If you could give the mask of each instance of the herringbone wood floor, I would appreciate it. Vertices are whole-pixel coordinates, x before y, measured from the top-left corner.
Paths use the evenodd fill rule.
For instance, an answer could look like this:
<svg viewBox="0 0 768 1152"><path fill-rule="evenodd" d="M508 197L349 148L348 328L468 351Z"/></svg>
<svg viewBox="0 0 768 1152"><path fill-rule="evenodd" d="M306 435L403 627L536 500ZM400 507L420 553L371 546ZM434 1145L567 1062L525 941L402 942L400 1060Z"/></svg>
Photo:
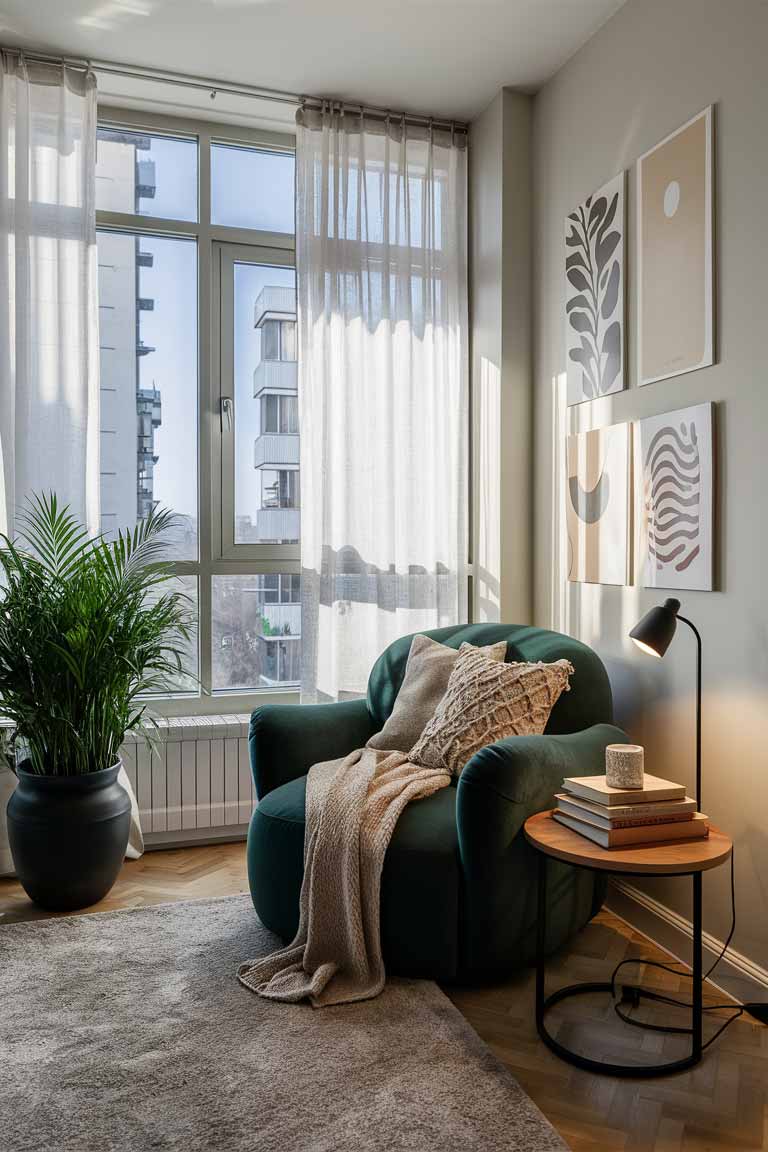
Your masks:
<svg viewBox="0 0 768 1152"><path fill-rule="evenodd" d="M445 988L447 994L561 1133L574 1152L766 1152L768 1148L768 1029L744 1020L737 1021L711 1049L698 1069L672 1077L632 1082L583 1072L557 1059L539 1042L533 1023L533 975L525 971L502 984L480 988ZM247 892L243 843L147 853L141 860L126 863L109 897L87 912ZM673 1038L628 1028L618 1021L604 999L584 997L553 1011L549 1024L573 1046L583 1043L595 1058L622 1060L628 1046L654 1060L668 1059L676 1052ZM670 960L667 956L606 911L602 912L549 967L551 986L586 980L605 979L616 962L628 955ZM47 914L31 905L16 882L0 879L0 924L43 917ZM685 996L691 982L648 970L642 974L645 983ZM670 1009L649 1010L648 1018L663 1023L681 1023ZM722 995L709 988L708 1003L722 1002ZM711 1020L707 1035L717 1025Z"/></svg>

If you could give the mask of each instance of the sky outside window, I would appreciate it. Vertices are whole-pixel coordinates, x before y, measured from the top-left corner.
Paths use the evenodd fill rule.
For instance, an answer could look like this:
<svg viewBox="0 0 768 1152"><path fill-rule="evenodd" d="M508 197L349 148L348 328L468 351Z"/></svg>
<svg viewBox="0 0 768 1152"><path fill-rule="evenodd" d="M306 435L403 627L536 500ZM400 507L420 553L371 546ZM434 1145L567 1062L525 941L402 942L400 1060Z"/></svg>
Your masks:
<svg viewBox="0 0 768 1152"><path fill-rule="evenodd" d="M293 233L295 224L294 187L295 162L293 153L284 153L224 144L212 144L211 149L211 211L213 224L288 234Z"/></svg>
<svg viewBox="0 0 768 1152"><path fill-rule="evenodd" d="M155 135L116 128L99 127L97 136L96 209L184 221L196 221L198 217L198 140Z"/></svg>
<svg viewBox="0 0 768 1152"><path fill-rule="evenodd" d="M197 325L197 251L195 241L143 236L139 238L139 252L152 256L152 264L139 267L140 296L153 302L152 311L140 311L139 329L141 342L155 351L139 358L139 382L142 389L158 388L161 396L162 420L155 433L155 444L158 460L155 470L154 496L159 503L197 522L197 410L198 406Z"/></svg>

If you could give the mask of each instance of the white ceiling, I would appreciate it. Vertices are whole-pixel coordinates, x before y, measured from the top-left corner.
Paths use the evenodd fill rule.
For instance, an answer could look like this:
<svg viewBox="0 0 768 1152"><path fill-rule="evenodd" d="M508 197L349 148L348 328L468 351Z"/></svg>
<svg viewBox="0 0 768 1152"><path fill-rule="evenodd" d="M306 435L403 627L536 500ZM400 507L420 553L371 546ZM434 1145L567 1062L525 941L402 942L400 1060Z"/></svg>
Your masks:
<svg viewBox="0 0 768 1152"><path fill-rule="evenodd" d="M176 71L307 94L334 97L429 114L469 119L480 112L504 84L531 90L540 86L620 7L624 0L0 0L0 43Z"/></svg>

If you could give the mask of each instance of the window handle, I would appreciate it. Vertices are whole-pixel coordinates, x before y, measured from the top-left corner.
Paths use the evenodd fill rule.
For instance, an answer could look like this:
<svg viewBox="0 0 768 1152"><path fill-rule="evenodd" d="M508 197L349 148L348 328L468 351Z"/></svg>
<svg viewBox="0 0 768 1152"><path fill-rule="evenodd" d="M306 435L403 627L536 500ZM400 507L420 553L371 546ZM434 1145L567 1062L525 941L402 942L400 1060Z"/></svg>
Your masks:
<svg viewBox="0 0 768 1152"><path fill-rule="evenodd" d="M226 425L227 431L231 432L233 425L233 403L231 397L221 397L220 408L222 421L226 421Z"/></svg>

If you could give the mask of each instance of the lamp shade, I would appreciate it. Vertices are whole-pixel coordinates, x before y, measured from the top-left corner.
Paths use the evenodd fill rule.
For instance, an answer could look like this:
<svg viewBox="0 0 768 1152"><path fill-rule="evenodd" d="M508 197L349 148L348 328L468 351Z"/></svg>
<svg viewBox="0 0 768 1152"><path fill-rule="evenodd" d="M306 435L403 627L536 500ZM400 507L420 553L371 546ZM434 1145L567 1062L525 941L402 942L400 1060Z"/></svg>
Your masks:
<svg viewBox="0 0 768 1152"><path fill-rule="evenodd" d="M663 605L657 605L648 611L629 633L630 637L641 650L660 658L664 655L675 634L678 613L680 608L680 601L670 597Z"/></svg>

